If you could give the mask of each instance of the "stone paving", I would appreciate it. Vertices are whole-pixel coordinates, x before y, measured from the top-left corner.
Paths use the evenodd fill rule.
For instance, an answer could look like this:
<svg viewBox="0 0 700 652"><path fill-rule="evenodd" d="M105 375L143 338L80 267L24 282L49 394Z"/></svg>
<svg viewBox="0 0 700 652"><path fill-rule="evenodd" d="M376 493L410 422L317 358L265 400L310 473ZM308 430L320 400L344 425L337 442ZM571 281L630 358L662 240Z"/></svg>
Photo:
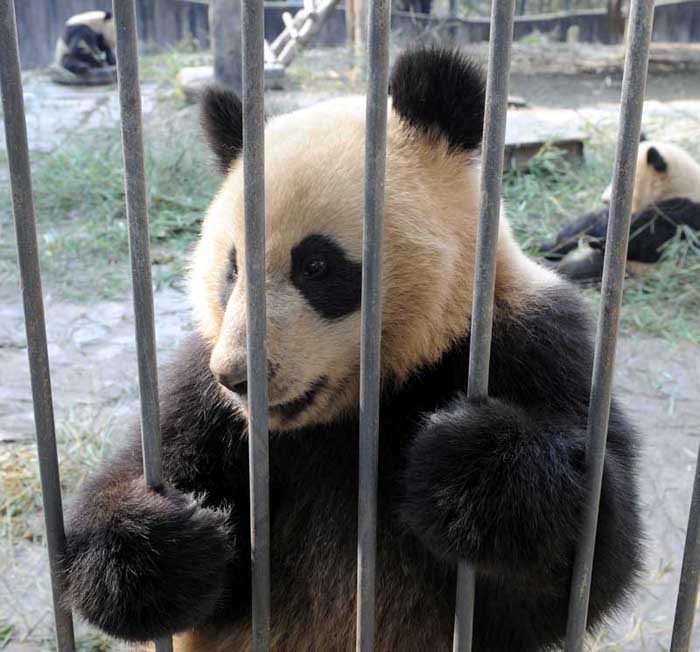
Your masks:
<svg viewBox="0 0 700 652"><path fill-rule="evenodd" d="M622 336L618 354L617 387L619 396L641 429L643 457L641 480L647 529L647 567L643 587L591 649L600 651L655 652L668 648L693 475L700 438L700 350L688 344L675 345L664 340L640 335ZM64 424L78 419L93 428L107 428L117 437L137 412L136 364L131 303L128 295L119 301L76 303L57 300L49 294L46 299L47 320L57 426L60 433ZM46 559L43 548L16 541L0 541L0 631L9 624L13 629L12 643L3 649L18 652L51 649L52 628ZM16 275L0 276L0 447L32 442L33 431L25 336ZM40 76L31 76L26 85L30 141L34 149L49 150L86 123L93 126L115 124L118 114L115 92L103 89L71 89L46 85ZM165 361L192 326L187 298L176 289L156 292L156 319L159 360ZM648 102L644 117L663 135L672 135L685 124L698 123L700 100ZM583 122L609 126L615 122L616 108L613 99L575 110ZM307 93L302 96L278 95L273 101L279 106L313 102L314 96ZM96 636L82 625L78 631L84 649L97 649ZM146 115L157 100L155 87L145 86L143 92ZM557 109L550 97L542 103L542 115ZM694 650L700 650L700 632L695 633ZM42 525L39 520L30 527L40 533Z"/></svg>

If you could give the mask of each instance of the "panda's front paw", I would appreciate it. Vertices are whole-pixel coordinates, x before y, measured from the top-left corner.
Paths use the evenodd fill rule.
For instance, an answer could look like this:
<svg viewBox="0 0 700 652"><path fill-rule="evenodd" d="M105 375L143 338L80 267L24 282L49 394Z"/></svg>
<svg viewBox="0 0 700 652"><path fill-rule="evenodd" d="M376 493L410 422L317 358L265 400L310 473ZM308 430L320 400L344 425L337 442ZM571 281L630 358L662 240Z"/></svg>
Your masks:
<svg viewBox="0 0 700 652"><path fill-rule="evenodd" d="M420 540L439 557L453 562L458 559L481 560L492 554L495 545L504 546L512 534L499 528L499 518L506 518L518 509L517 479L527 471L523 466L531 453L528 449L534 438L532 421L519 407L494 399L472 404L461 395L450 406L431 415L417 435L410 450L404 475L404 499L401 512L403 520Z"/></svg>
<svg viewBox="0 0 700 652"><path fill-rule="evenodd" d="M64 561L67 601L86 619L112 636L130 641L146 641L189 628L203 622L214 609L223 592L233 552L229 534L228 513L203 508L193 497L168 487L156 491L146 487L142 477L112 487L93 498L83 496L69 523L66 556Z"/></svg>
<svg viewBox="0 0 700 652"><path fill-rule="evenodd" d="M482 572L501 574L515 572L535 578L565 576L579 528L580 506L584 498L581 460L585 449L586 425L572 420L569 414L535 418L521 406L494 398L475 403L460 398L447 408L433 415L418 434L409 452L404 478L403 520L422 542L438 556L453 562L461 558L475 563Z"/></svg>

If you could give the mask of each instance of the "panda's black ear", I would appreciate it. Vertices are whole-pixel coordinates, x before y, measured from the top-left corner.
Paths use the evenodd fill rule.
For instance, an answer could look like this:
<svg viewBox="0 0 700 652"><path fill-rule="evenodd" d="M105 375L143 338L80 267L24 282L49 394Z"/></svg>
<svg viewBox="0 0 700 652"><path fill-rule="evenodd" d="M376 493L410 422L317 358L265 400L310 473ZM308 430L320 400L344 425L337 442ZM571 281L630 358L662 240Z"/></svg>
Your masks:
<svg viewBox="0 0 700 652"><path fill-rule="evenodd" d="M237 159L241 152L243 144L242 125L242 104L238 96L233 92L218 86L208 86L201 95L201 119L202 127L208 143L217 160L220 171L225 174L230 169L230 165Z"/></svg>
<svg viewBox="0 0 700 652"><path fill-rule="evenodd" d="M639 143L644 142L648 140L646 135L644 131L640 132Z"/></svg>
<svg viewBox="0 0 700 652"><path fill-rule="evenodd" d="M648 148L647 155L647 163L653 167L656 171L661 173L667 171L668 166L666 161L661 154L654 146Z"/></svg>
<svg viewBox="0 0 700 652"><path fill-rule="evenodd" d="M107 21L112 19L112 12L108 11L105 11L104 14L104 19Z"/></svg>
<svg viewBox="0 0 700 652"><path fill-rule="evenodd" d="M456 51L442 48L422 48L406 51L397 60L392 71L389 90L394 110L410 126L428 133L438 133L445 137L452 148L472 150L480 146L483 130L485 98L485 82L482 67Z"/></svg>

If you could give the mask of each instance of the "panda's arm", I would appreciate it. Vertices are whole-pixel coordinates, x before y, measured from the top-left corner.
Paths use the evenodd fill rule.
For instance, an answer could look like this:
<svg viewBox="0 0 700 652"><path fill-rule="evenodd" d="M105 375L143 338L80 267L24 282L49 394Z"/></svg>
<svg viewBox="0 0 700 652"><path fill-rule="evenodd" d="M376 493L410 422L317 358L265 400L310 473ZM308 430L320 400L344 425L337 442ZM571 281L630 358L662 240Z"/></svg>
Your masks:
<svg viewBox="0 0 700 652"><path fill-rule="evenodd" d="M241 422L221 403L215 383L208 379L205 361L206 352L200 343L191 340L181 353L175 367L162 383L161 418L164 481L161 487L149 490L144 480L138 432L132 433L130 444L86 483L73 503L67 523L66 592L70 605L96 626L118 638L142 641L183 630L213 619L224 597L231 617L238 601L247 604L249 588L245 539L237 530L247 524L247 470Z"/></svg>
<svg viewBox="0 0 700 652"><path fill-rule="evenodd" d="M105 53L106 61L108 65L112 66L116 65L116 58L112 49L108 44L106 40L102 34L99 34L97 40L97 44L100 50Z"/></svg>
<svg viewBox="0 0 700 652"><path fill-rule="evenodd" d="M559 305L503 332L495 327L490 389L493 398L474 404L460 397L445 409L435 413L415 437L404 474L404 501L400 510L404 520L423 543L439 557L454 562L463 558L475 564L478 572L524 584L536 590L566 594L574 551L580 535L585 494L586 407L590 388L590 351L585 324L577 317L578 309ZM637 570L640 534L635 473L636 447L631 429L614 404L610 420L601 503L591 604L600 604L628 588Z"/></svg>
<svg viewBox="0 0 700 652"><path fill-rule="evenodd" d="M600 211L589 213L581 216L571 223L564 226L553 239L539 242L536 246L542 253L549 254L546 258L557 260L574 250L577 246L580 238L587 235L599 239L604 239L608 220L608 209L606 208Z"/></svg>

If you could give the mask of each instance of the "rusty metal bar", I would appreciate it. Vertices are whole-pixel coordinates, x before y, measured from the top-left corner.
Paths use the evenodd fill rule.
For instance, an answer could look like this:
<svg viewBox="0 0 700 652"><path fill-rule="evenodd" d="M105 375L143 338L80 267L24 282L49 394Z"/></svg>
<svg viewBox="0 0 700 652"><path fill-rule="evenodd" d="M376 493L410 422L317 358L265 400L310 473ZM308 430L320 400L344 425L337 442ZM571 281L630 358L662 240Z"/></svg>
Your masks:
<svg viewBox="0 0 700 652"><path fill-rule="evenodd" d="M270 540L268 399L266 341L265 189L264 168L264 13L263 0L243 0L242 10L243 60L243 147L245 238L245 256L247 287L247 335L249 406L250 521L251 533L253 647L255 652L266 652L270 645Z"/></svg>
<svg viewBox="0 0 700 652"><path fill-rule="evenodd" d="M622 298L631 217L630 213L647 73L649 48L654 4L654 0L631 0L620 113L620 121L613 178L613 189L607 235L600 310L597 329L593 373L588 418L588 447L586 453L587 473L586 477L587 501L584 512L584 523L575 558L572 577L565 648L565 652L582 652L586 630L592 570L605 456L618 324Z"/></svg>
<svg viewBox="0 0 700 652"><path fill-rule="evenodd" d="M64 555L66 542L65 537L51 385L41 278L32 190L31 175L17 34L13 0L0 0L0 82L11 187L13 213L15 225L30 370L39 467L52 593L57 649L61 652L75 652L73 623L71 613L63 606L60 558Z"/></svg>
<svg viewBox="0 0 700 652"><path fill-rule="evenodd" d="M139 381L141 432L145 481L149 487L158 487L162 484L161 442L154 312L143 143L141 105L138 64L138 48L134 0L114 0L113 5L116 28L117 62L128 229ZM168 637L155 642L157 652L172 652L172 642Z"/></svg>
<svg viewBox="0 0 700 652"><path fill-rule="evenodd" d="M380 392L382 294L381 285L383 224L386 162L386 136L388 101L387 95L389 71L390 0L375 0L370 4L368 45L369 69L366 109L365 162L365 213L363 231L360 398L359 467L358 518L356 648L357 652L371 652L374 648L375 622L378 452Z"/></svg>
<svg viewBox="0 0 700 652"><path fill-rule="evenodd" d="M475 274L472 308L467 399L480 402L487 396L492 328L496 265L496 250L498 238L504 153L510 59L514 20L515 0L493 0L492 5L488 68L480 191L480 202L476 249ZM470 652L472 648L473 618L475 594L475 571L467 562L461 561L458 569L453 652Z"/></svg>
<svg viewBox="0 0 700 652"><path fill-rule="evenodd" d="M700 451L697 462L685 544L677 602L676 607L670 652L689 652L698 595L698 589L700 581Z"/></svg>

